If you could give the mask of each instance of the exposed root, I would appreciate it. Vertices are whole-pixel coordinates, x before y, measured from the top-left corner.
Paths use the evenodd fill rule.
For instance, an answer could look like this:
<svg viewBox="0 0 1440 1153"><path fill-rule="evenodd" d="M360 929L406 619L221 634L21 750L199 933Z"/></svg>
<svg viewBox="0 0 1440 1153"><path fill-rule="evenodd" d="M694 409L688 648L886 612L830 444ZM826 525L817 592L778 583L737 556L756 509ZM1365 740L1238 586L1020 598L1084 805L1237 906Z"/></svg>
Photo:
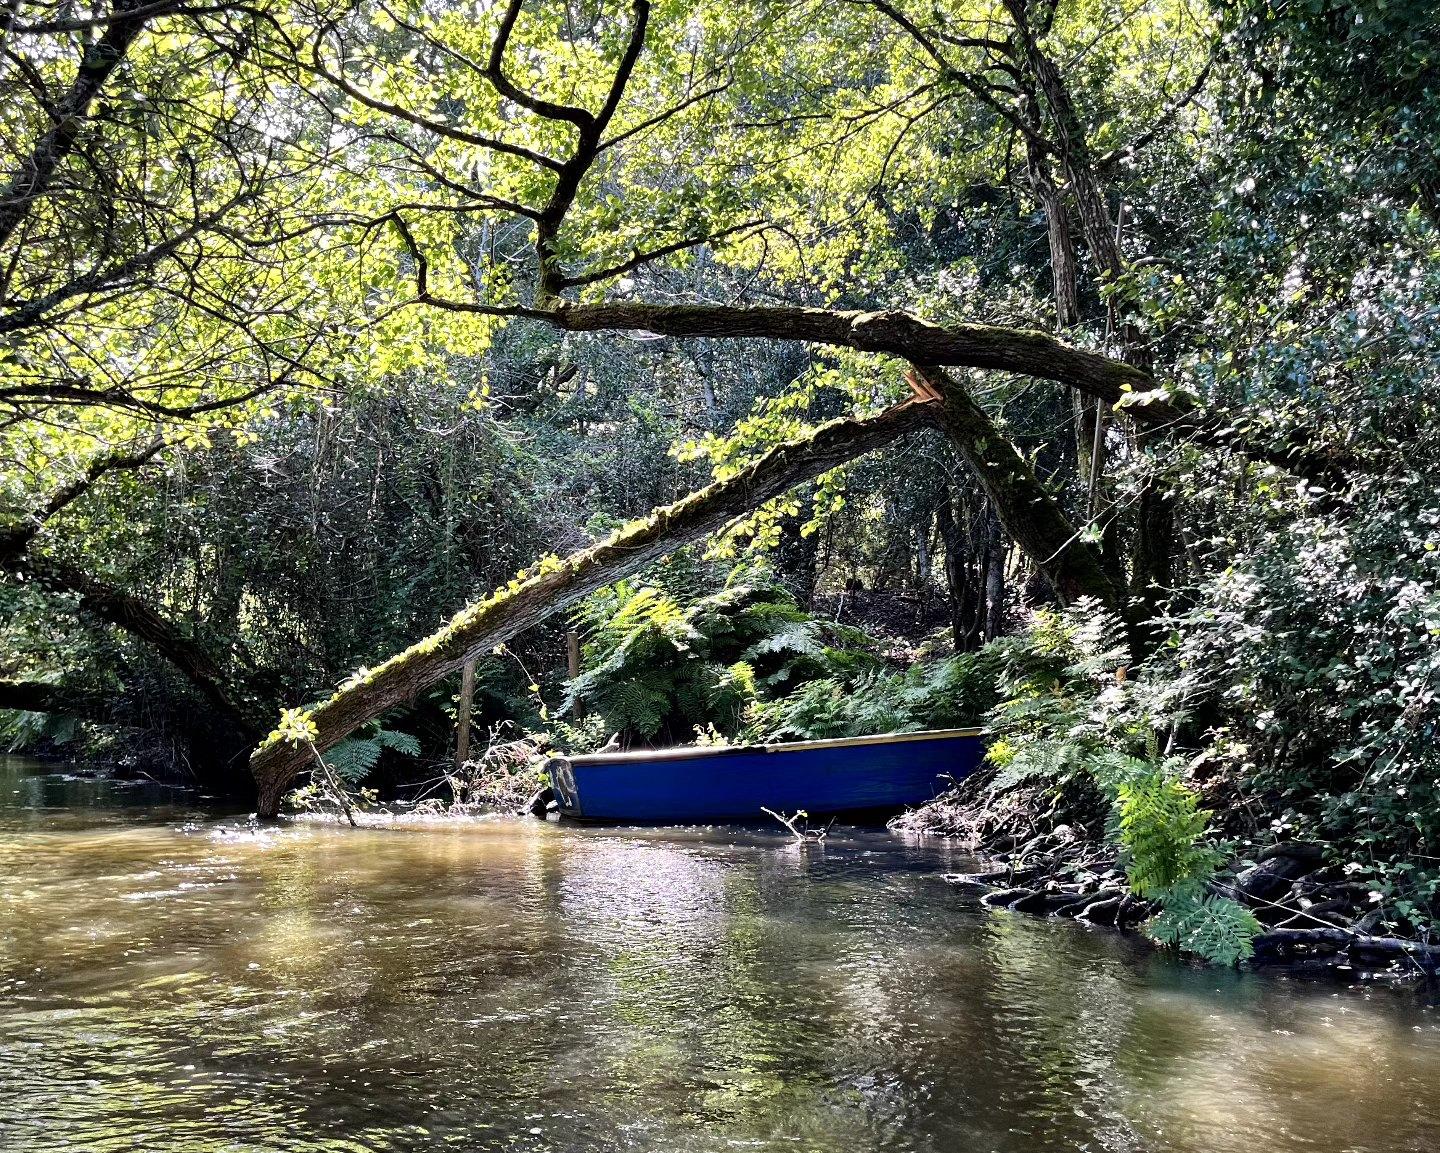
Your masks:
<svg viewBox="0 0 1440 1153"><path fill-rule="evenodd" d="M938 799L891 822L898 831L955 837L990 863L981 872L947 875L946 881L980 892L985 906L1127 929L1141 926L1157 907L1131 893L1122 863L1103 839L1103 823L1084 820L1085 811L1024 789L997 790L992 772L984 770ZM1214 879L1212 891L1247 906L1264 927L1246 968L1302 977L1430 989L1440 980L1440 942L1427 939L1367 886L1350 881L1342 868L1325 864L1323 845L1287 842L1266 847L1251 860L1233 862ZM1058 815L1069 815L1074 823L1056 823Z"/></svg>

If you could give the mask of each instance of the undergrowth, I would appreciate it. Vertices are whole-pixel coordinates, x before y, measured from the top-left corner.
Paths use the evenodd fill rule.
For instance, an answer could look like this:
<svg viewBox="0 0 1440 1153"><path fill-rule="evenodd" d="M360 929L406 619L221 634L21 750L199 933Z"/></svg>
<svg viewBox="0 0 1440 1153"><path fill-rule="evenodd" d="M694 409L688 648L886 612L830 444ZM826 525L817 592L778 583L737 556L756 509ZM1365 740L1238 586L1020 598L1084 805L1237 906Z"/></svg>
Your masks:
<svg viewBox="0 0 1440 1153"><path fill-rule="evenodd" d="M1129 678L1122 623L1096 603L1083 601L1064 611L1038 610L1026 632L997 641L984 650L997 669L996 702L986 717L990 738L986 770L979 783L978 805L1002 807L1012 794L1023 794L1023 803L1013 808L1032 817L1048 808L1054 826L1098 810L1106 814L1101 834L1115 846L1132 892L1159 905L1144 929L1155 942L1225 965L1249 956L1260 926L1248 909L1214 890L1215 873L1230 855L1211 835L1211 814L1201 807L1184 758L1161 751L1162 735L1173 736L1182 716L1163 688Z"/></svg>

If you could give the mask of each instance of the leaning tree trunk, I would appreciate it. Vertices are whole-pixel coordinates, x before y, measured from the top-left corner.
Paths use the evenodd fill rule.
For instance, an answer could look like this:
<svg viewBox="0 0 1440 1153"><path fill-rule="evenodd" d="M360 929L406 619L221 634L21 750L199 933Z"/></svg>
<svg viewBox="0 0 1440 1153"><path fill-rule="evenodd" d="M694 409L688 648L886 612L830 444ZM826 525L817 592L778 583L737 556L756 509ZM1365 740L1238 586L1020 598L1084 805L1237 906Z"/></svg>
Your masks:
<svg viewBox="0 0 1440 1153"><path fill-rule="evenodd" d="M313 761L314 753L333 746L362 724L411 699L420 691L458 669L466 662L563 609L601 587L634 572L664 554L720 530L733 519L772 498L933 421L937 405L909 402L867 419L839 419L822 426L809 437L776 447L736 476L711 485L628 526L608 540L563 559L543 559L530 574L459 612L447 626L349 683L329 699L301 715L289 729L308 722L314 731L309 740L294 741L274 732L251 756L261 816L273 817L296 774Z"/></svg>
<svg viewBox="0 0 1440 1153"><path fill-rule="evenodd" d="M941 400L940 427L978 479L1006 532L1048 579L1062 605L1090 596L1118 615L1124 615L1126 600L1106 573L1098 553L1069 520L1017 450L957 380L934 366L916 366L916 372Z"/></svg>

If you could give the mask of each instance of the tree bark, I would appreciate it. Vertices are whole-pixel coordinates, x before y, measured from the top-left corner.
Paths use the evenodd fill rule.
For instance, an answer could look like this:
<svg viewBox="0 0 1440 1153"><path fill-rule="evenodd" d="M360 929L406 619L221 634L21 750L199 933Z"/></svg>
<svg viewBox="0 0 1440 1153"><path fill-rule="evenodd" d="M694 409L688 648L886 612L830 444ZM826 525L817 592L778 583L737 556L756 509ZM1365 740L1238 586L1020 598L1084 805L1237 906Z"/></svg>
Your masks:
<svg viewBox="0 0 1440 1153"><path fill-rule="evenodd" d="M578 304L558 300L550 307L500 307L436 297L423 290L412 302L451 311L534 320L565 331L614 331L649 332L667 336L804 341L895 356L913 363L1007 371L1062 383L1107 405L1118 405L1137 425L1278 466L1320 484L1343 484L1347 468L1359 467L1356 461L1313 453L1300 443L1277 448L1253 443L1236 426L1236 413L1205 413L1185 394L1166 394L1148 373L1124 361L1068 346L1053 336L1035 331L974 324L937 325L903 311L858 312L784 306L674 305L637 302Z"/></svg>
<svg viewBox="0 0 1440 1153"><path fill-rule="evenodd" d="M606 541L561 560L542 561L535 572L458 613L448 625L354 681L304 715L316 732L310 743L295 743L274 732L252 756L251 766L258 788L258 810L263 817L275 817L284 793L316 749L323 752L365 722L413 698L422 689L458 669L461 665L604 586L640 569L658 557L715 532L736 517L790 489L934 421L937 405L909 402L870 418L833 420L805 438L776 447L734 477L710 485L624 529Z"/></svg>
<svg viewBox="0 0 1440 1153"><path fill-rule="evenodd" d="M1049 157L1039 142L1041 125L1035 94L1029 91L1022 99L1021 111L1033 134L1025 137L1026 146L1027 176L1034 196L1046 220L1048 246L1050 255L1057 330L1063 331L1076 325L1080 318L1077 270L1073 238L1064 197L1054 179Z"/></svg>
<svg viewBox="0 0 1440 1153"><path fill-rule="evenodd" d="M1007 551L999 517L992 506L987 514L986 564L985 587L985 640L990 641L1002 635L1005 621L1005 560Z"/></svg>
<svg viewBox="0 0 1440 1153"><path fill-rule="evenodd" d="M1059 68L1042 48L1029 23L1026 0L1003 0L1020 38L1030 70L1050 112L1056 146L1082 226L1082 230L1102 288L1115 285L1126 270L1119 225L1110 215L1104 182L1090 149L1086 129L1078 114ZM1176 525L1174 503L1156 477L1143 477L1131 553L1130 591L1145 606L1141 615L1154 616L1158 608L1158 595L1170 582ZM1103 486L1103 413L1077 398L1077 443L1083 447L1088 437L1092 450L1081 449L1082 479L1087 478L1083 458L1088 455L1089 518L1098 518ZM1152 356L1135 321L1134 301L1117 292L1108 301L1122 360L1149 375ZM1117 220L1123 221L1125 206L1121 203ZM1146 433L1141 429L1136 438L1142 441Z"/></svg>
<svg viewBox="0 0 1440 1153"><path fill-rule="evenodd" d="M462 772L470 754L471 724L475 676L475 662L473 658L463 663L460 691L457 707L457 727L455 764L457 773Z"/></svg>
<svg viewBox="0 0 1440 1153"><path fill-rule="evenodd" d="M1066 173L1088 247L1103 283L1119 277L1124 271L1123 257L1109 213L1103 184L1092 161L1086 132L1058 67L1040 45L1028 18L1028 0L1002 0L1017 32L1035 83L1049 108L1055 148Z"/></svg>
<svg viewBox="0 0 1440 1153"><path fill-rule="evenodd" d="M44 584L77 595L79 609L120 628L148 644L175 667L211 707L219 724L239 737L254 740L263 730L235 694L223 669L210 653L185 631L134 596L62 562L49 559L25 558L18 568Z"/></svg>
<svg viewBox="0 0 1440 1153"><path fill-rule="evenodd" d="M1046 576L1063 605L1088 595L1118 615L1125 615L1125 599L1107 575L1097 552L1078 532L1012 444L1003 435L957 380L935 367L917 365L916 372L943 398L939 425L980 482L1006 532Z"/></svg>
<svg viewBox="0 0 1440 1153"><path fill-rule="evenodd" d="M1007 371L1067 384L1112 406L1132 392L1151 393L1157 385L1149 375L1124 362L1070 346L1043 332L976 324L937 325L903 311L859 312L784 306L670 305L633 302L574 304L560 300L552 308L520 310L518 314L570 331L645 331L676 337L758 338L804 341L897 356L913 363ZM1188 410L1186 403L1154 397L1148 404L1127 406L1136 421L1165 424L1181 419Z"/></svg>
<svg viewBox="0 0 1440 1153"><path fill-rule="evenodd" d="M970 579L970 554L969 543L955 516L953 495L948 492L937 508L936 517L937 527L944 551L944 569L949 597L953 646L956 653L974 649L976 637L971 627L974 618L972 585Z"/></svg>

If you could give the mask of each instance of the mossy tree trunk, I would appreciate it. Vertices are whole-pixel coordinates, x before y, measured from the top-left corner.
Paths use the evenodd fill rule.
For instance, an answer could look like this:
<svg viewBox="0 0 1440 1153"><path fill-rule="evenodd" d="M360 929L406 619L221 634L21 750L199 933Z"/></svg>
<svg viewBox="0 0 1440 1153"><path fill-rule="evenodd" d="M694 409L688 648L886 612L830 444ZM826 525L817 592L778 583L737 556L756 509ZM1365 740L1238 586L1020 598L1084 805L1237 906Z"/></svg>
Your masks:
<svg viewBox="0 0 1440 1153"><path fill-rule="evenodd" d="M448 625L345 686L328 700L302 714L299 723L314 727L310 741L288 740L277 731L251 757L261 816L273 817L297 773L314 761L311 747L324 752L366 722L413 699L418 692L460 668L465 663L604 586L638 570L664 554L719 531L732 520L796 486L889 443L912 430L934 422L936 404L909 402L867 419L839 419L822 426L810 436L774 448L734 477L715 483L655 512L601 543L561 559L542 561L532 573L459 612Z"/></svg>
<svg viewBox="0 0 1440 1153"><path fill-rule="evenodd" d="M1072 524L1013 444L998 430L991 419L956 379L937 367L916 367L916 371L931 391L942 398L938 416L941 429L976 476L1007 534L1045 575L1063 605L1090 596L1118 615L1124 615L1126 599L1107 574L1097 551Z"/></svg>

